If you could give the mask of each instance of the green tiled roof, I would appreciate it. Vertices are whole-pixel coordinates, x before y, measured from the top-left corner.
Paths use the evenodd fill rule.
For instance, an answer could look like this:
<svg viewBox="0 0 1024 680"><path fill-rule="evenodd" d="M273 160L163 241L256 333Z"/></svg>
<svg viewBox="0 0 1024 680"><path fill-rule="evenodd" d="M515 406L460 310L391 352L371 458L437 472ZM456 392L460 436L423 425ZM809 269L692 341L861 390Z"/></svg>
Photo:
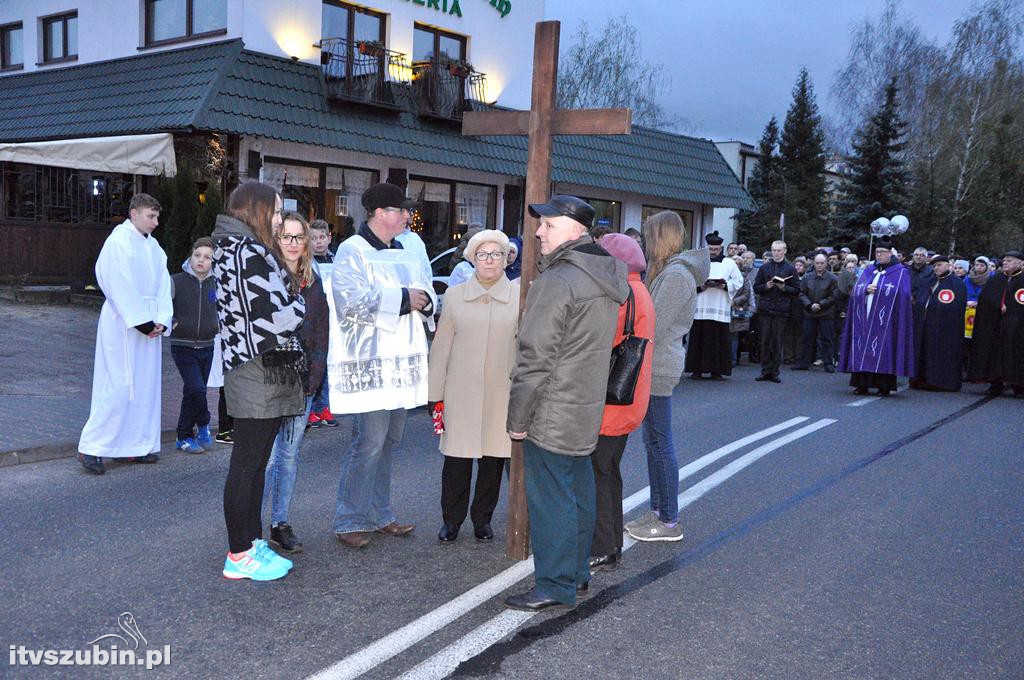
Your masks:
<svg viewBox="0 0 1024 680"><path fill-rule="evenodd" d="M328 103L319 67L246 50L239 39L109 61L0 78L0 141L22 141L193 129L255 135L519 177L525 173L526 139L519 137L464 137L453 124L423 119L410 112L379 112L361 107ZM751 200L712 142L634 126L631 136L567 136L555 138L553 166L553 181L660 198L691 201L719 207L751 208Z"/></svg>

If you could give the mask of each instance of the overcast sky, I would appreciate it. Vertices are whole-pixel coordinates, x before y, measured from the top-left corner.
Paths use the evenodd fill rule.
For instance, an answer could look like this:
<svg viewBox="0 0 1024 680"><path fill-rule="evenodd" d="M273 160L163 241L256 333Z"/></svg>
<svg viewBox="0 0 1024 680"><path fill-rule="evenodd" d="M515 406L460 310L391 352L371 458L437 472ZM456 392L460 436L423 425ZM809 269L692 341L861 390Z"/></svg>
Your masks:
<svg viewBox="0 0 1024 680"><path fill-rule="evenodd" d="M791 100L791 91L801 66L808 67L822 112L827 115L831 106L828 95L835 71L845 63L852 27L868 15L877 16L882 11L883 0L626 0L545 0L546 18L561 20L561 45L569 44L582 19L597 33L612 18L628 12L629 20L641 33L643 58L652 63L663 63L672 77L671 93L663 99L664 108L689 120L693 126L692 134L717 140L736 139L756 144L770 116L776 114L781 124ZM912 18L925 35L945 44L955 21L971 9L971 0L901 0L902 12Z"/></svg>

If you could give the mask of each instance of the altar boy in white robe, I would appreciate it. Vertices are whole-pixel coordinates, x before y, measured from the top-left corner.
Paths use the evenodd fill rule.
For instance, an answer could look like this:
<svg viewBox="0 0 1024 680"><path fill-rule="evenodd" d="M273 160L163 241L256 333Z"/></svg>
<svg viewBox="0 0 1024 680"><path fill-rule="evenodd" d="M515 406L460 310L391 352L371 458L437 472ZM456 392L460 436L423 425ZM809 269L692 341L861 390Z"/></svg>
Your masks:
<svg viewBox="0 0 1024 680"><path fill-rule="evenodd" d="M412 203L396 185L381 183L368 188L361 198L368 217L357 233L342 243L336 252L331 282L333 296L332 349L328 367L331 411L336 414L355 414L352 443L344 454L333 523L337 539L348 548L365 547L375 533L401 537L413 531L414 525L398 523L390 505L391 455L403 438L407 410L427 403L427 342L423 325L437 305L428 264L418 254L404 249L397 237L404 231Z"/></svg>
<svg viewBox="0 0 1024 680"><path fill-rule="evenodd" d="M139 193L132 198L129 208L129 219L115 227L104 243L95 267L97 281L106 298L100 313L97 334L90 415L80 437L78 459L88 472L99 475L106 472L101 458L118 458L153 464L159 459L160 441L162 335L169 334L173 312L170 280L164 251L151 235L158 225L160 205L152 196Z"/></svg>

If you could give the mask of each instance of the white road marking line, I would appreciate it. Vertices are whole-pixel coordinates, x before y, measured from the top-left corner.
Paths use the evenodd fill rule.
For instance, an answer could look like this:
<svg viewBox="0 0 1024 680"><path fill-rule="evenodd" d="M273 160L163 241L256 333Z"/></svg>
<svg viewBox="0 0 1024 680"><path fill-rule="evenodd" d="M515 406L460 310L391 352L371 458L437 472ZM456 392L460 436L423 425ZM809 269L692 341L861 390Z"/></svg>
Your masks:
<svg viewBox="0 0 1024 680"><path fill-rule="evenodd" d="M355 678L397 655L533 573L533 557L516 564L450 601L311 676L308 680L338 680ZM680 469L680 481L723 457L749 444L805 421L810 418L799 416L747 436L717 449ZM650 491L649 487L632 495L623 502L624 515L649 499Z"/></svg>
<svg viewBox="0 0 1024 680"><path fill-rule="evenodd" d="M479 627L412 668L401 676L399 680L439 680L448 676L462 662L478 654L509 635L537 614L507 610L497 615ZM682 492L679 496L679 507L680 511L697 501L701 497L762 457L794 441L836 422L836 419L821 419L753 450ZM623 551L627 550L638 542L627 535L624 539Z"/></svg>

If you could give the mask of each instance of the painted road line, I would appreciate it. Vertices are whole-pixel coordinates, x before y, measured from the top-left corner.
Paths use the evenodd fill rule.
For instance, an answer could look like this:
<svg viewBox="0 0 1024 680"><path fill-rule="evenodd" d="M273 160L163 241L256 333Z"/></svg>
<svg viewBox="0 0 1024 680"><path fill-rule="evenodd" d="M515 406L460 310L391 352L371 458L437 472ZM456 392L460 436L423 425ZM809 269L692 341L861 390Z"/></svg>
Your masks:
<svg viewBox="0 0 1024 680"><path fill-rule="evenodd" d="M475 656L512 633L517 627L536 615L536 613L515 612L519 616L509 617L510 610L501 613L400 676L400 680L439 680L451 674L460 663ZM679 496L679 510L682 510L733 476L766 455L788 444L836 422L836 419L822 419L759 447L685 490ZM625 535L623 551L627 550L638 542ZM511 625L518 621L517 626Z"/></svg>
<svg viewBox="0 0 1024 680"><path fill-rule="evenodd" d="M311 676L310 680L338 680L357 677L407 649L531 574L534 570L532 558L516 564L434 610L422 616L330 666ZM794 418L752 434L724 446L683 467L680 471L680 479L692 474L722 457L747 445L809 419L803 416ZM649 499L649 487L634 494L624 501L623 508L625 514Z"/></svg>
<svg viewBox="0 0 1024 680"><path fill-rule="evenodd" d="M723 446L680 468L679 477L680 482L718 460L754 442L765 438L803 422L808 421L809 417L799 416L747 436ZM634 509L650 499L650 487L646 487L623 500L623 515L627 514Z"/></svg>
<svg viewBox="0 0 1024 680"><path fill-rule="evenodd" d="M862 406L880 399L880 396L867 396L846 404L846 406L853 407L857 407ZM896 393L905 391L909 389L909 385L900 385L895 391Z"/></svg>

